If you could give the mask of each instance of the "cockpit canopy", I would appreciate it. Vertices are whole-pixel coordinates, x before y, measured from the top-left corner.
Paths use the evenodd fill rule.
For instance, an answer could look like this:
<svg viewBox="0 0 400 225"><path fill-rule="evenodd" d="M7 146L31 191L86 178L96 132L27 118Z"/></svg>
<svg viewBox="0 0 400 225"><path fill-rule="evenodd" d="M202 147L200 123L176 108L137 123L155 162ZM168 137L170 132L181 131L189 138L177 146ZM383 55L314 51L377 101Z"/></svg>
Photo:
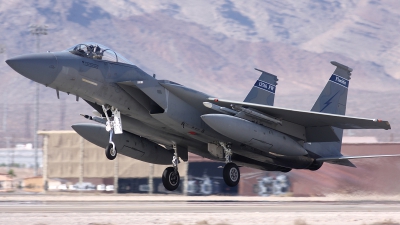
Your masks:
<svg viewBox="0 0 400 225"><path fill-rule="evenodd" d="M117 62L127 64L134 65L134 64L116 52L109 48L103 45L96 43L92 42L88 42L86 43L78 44L78 45L71 47L66 50L67 51L71 52L73 54L84 57L93 59L102 60L113 62Z"/></svg>

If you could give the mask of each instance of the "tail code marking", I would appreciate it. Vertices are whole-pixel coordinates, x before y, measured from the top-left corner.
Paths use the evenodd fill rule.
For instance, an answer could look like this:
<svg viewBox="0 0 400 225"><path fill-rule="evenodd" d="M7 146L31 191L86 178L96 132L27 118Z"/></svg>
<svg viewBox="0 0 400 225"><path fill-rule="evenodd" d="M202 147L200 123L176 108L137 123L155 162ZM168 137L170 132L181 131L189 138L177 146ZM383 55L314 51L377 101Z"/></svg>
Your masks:
<svg viewBox="0 0 400 225"><path fill-rule="evenodd" d="M257 80L255 84L254 83L254 87L259 88L261 89L269 92L275 94L275 92L276 86L261 80Z"/></svg>

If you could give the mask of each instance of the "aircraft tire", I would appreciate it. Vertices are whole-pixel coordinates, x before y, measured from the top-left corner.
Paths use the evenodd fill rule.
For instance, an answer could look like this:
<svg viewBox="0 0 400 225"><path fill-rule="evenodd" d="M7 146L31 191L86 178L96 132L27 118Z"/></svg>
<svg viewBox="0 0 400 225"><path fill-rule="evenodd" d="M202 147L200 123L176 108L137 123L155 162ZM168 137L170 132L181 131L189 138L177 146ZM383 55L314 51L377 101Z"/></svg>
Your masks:
<svg viewBox="0 0 400 225"><path fill-rule="evenodd" d="M105 150L105 154L108 159L110 160L114 160L116 158L117 154L117 149L112 145L114 144L109 143L106 148Z"/></svg>
<svg viewBox="0 0 400 225"><path fill-rule="evenodd" d="M240 171L239 169L235 163L228 163L224 166L223 171L223 177L226 184L231 187L236 187L240 180Z"/></svg>
<svg viewBox="0 0 400 225"><path fill-rule="evenodd" d="M164 171L162 175L162 181L165 188L166 189L170 191L174 191L175 190L179 187L180 179L179 173L177 170L175 175L175 169L172 167L167 167Z"/></svg>

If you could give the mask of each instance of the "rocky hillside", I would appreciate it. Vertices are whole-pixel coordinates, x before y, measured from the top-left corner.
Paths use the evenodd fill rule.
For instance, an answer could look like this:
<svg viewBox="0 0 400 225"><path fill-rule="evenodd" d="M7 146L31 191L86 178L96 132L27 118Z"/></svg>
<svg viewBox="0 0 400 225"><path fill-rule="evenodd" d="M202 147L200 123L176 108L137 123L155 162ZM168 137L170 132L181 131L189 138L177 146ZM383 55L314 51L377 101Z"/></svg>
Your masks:
<svg viewBox="0 0 400 225"><path fill-rule="evenodd" d="M169 79L219 97L242 100L260 74L252 69L256 67L278 75L279 83L275 104L278 106L309 110L335 67L328 62L334 60L354 68L349 92L348 115L387 119L392 123L392 131L354 131L351 135L377 135L381 141L389 141L392 133L394 141L400 141L400 119L396 117L399 113L400 93L400 23L400 2L393 0L376 1L366 0L349 0L346 4L333 0L231 1L227 0L181 1L176 0L162 1L129 0L44 1L11 0L0 3L0 43L7 48L3 58L36 51L35 39L29 32L28 25L33 24L47 24L49 28L48 35L41 38L41 51L56 51L65 49L77 43L89 40L102 43L116 50L150 74L157 74L158 79ZM7 111L7 131L0 137L11 136L14 142L30 142L32 136L34 87L33 83L15 73L5 63L1 63L0 99L6 104L8 109L0 105L0 117ZM73 96L62 95L58 101L54 90L41 87L41 129L70 129L69 125L82 120L78 113L90 113L91 109L83 101L76 103Z"/></svg>

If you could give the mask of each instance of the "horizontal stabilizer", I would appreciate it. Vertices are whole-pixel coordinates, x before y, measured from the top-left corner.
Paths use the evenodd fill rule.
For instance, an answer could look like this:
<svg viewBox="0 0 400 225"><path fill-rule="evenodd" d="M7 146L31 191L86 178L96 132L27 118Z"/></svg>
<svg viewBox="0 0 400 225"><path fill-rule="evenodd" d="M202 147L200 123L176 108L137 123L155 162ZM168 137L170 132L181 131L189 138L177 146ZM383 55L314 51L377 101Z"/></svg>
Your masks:
<svg viewBox="0 0 400 225"><path fill-rule="evenodd" d="M348 159L340 159L342 160L337 160L327 161L327 163L334 164L338 165L351 167L356 168L356 166Z"/></svg>
<svg viewBox="0 0 400 225"><path fill-rule="evenodd" d="M356 167L352 162L351 164L350 159L362 159L369 158L388 157L400 157L400 154L397 154L393 155L376 155L358 156L347 156L329 157L325 157L316 159L316 161L323 162L332 163L330 164L335 164L352 167Z"/></svg>
<svg viewBox="0 0 400 225"><path fill-rule="evenodd" d="M385 157L400 157L400 154L396 154L394 155L376 155L358 156L345 156L331 157L317 158L316 161L326 162L330 161L339 160L356 159L372 158Z"/></svg>

